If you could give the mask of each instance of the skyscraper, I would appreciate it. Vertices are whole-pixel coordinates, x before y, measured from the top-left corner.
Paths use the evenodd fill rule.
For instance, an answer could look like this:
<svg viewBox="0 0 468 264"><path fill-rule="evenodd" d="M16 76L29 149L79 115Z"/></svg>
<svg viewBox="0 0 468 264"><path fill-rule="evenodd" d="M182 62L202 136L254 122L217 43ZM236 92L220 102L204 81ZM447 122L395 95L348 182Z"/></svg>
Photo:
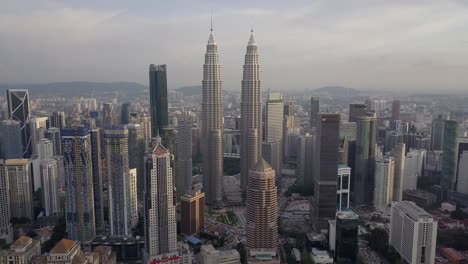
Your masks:
<svg viewBox="0 0 468 264"><path fill-rule="evenodd" d="M31 138L32 153L36 155L37 154L37 144L38 144L40 140L44 138L44 134L47 128L48 117L31 117L29 122L30 126L31 134L30 132Z"/></svg>
<svg viewBox="0 0 468 264"><path fill-rule="evenodd" d="M262 158L270 164L274 168L276 168L280 166L280 165L281 159L280 161L281 156L279 150L280 152L280 147L278 143L279 142L263 142L262 145Z"/></svg>
<svg viewBox="0 0 468 264"><path fill-rule="evenodd" d="M440 151L443 149L444 129L444 121L445 121L442 117L442 115L438 115L438 117L432 121L431 132L431 150Z"/></svg>
<svg viewBox="0 0 468 264"><path fill-rule="evenodd" d="M176 162L177 196L179 197L186 194L189 194L192 187L192 123L191 118L187 112L184 112L179 119L177 138L176 150Z"/></svg>
<svg viewBox="0 0 468 264"><path fill-rule="evenodd" d="M24 217L32 220L34 216L33 207L33 188L31 166L31 161L27 159L8 159L10 160L5 160L0 165L4 167L5 175L7 179L9 193L11 217L15 217L20 218Z"/></svg>
<svg viewBox="0 0 468 264"><path fill-rule="evenodd" d="M42 202L42 206L44 207L46 216L55 215L60 213L59 192L59 185L58 164L57 160L52 159L48 159L40 162L40 176L41 180Z"/></svg>
<svg viewBox="0 0 468 264"><path fill-rule="evenodd" d="M312 200L311 213L311 219L315 230L319 232L323 229L327 229L329 220L335 217L337 205L337 187L339 136L340 114L318 114L316 134L315 151L313 158L314 166L314 196Z"/></svg>
<svg viewBox="0 0 468 264"><path fill-rule="evenodd" d="M45 131L45 138L46 138L52 141L53 145L53 150L54 156L57 155L62 155L61 142L61 140L60 129L56 127L51 127Z"/></svg>
<svg viewBox="0 0 468 264"><path fill-rule="evenodd" d="M400 109L401 105L400 104L400 100L396 99L395 98L392 102L392 120L400 120Z"/></svg>
<svg viewBox="0 0 468 264"><path fill-rule="evenodd" d="M338 171L337 194L337 210L340 211L344 211L350 208L350 198L351 176L351 168L349 167L345 164L340 164L338 167Z"/></svg>
<svg viewBox="0 0 468 264"><path fill-rule="evenodd" d="M319 103L319 98L317 97L311 97L310 100L311 107L310 112L310 126L311 128L316 127L318 114L320 110Z"/></svg>
<svg viewBox="0 0 468 264"><path fill-rule="evenodd" d="M66 127L65 119L66 119L65 113L61 111L57 112L53 112L50 119L49 123L49 127L54 127L60 129L60 130Z"/></svg>
<svg viewBox="0 0 468 264"><path fill-rule="evenodd" d="M368 106L364 104L350 104L349 109L349 122L356 122L358 121L358 117L362 117L367 116L368 108Z"/></svg>
<svg viewBox="0 0 468 264"><path fill-rule="evenodd" d="M393 247L407 263L422 264L434 264L435 260L435 255L437 236L437 221L433 219L432 215L426 212L412 202L408 201L402 201L392 205L391 211L389 245Z"/></svg>
<svg viewBox="0 0 468 264"><path fill-rule="evenodd" d="M171 166L171 153L161 144L161 140L158 136L151 151L145 156L145 188L144 209L145 231L145 257L148 261L154 259L159 259L161 255L171 253L176 251L177 234L176 228L175 209L173 198L173 174Z"/></svg>
<svg viewBox="0 0 468 264"><path fill-rule="evenodd" d="M131 234L131 230L137 223L138 215L132 215L136 210L132 207L136 207L136 193L132 193L131 186L132 178L129 172L128 141L128 131L125 125L107 127L104 131L104 138L107 166L107 171L109 178L109 220L111 227L111 235L116 236L127 236Z"/></svg>
<svg viewBox="0 0 468 264"><path fill-rule="evenodd" d="M203 192L193 192L182 195L180 199L182 204L180 205L181 211L181 226L180 224L182 234L191 235L195 234L199 232L203 229L204 225L205 205L205 196Z"/></svg>
<svg viewBox="0 0 468 264"><path fill-rule="evenodd" d="M243 69L242 91L241 98L241 171L241 187L244 191L248 185L249 170L257 161L261 155L261 146L262 142L261 138L262 124L261 93L261 84L260 75L259 56L257 52L258 47L253 35L253 31L251 31L251 35L247 45L247 47ZM249 138L255 141L256 146L252 149L250 145L254 142L249 142ZM249 135L252 131L256 135ZM256 137L255 139L251 137Z"/></svg>
<svg viewBox="0 0 468 264"><path fill-rule="evenodd" d="M10 89L6 91L7 96L8 112L9 119L19 121L21 126L21 134L23 150L23 158L30 158L32 151L30 128L29 124L30 120L30 108L29 95L28 90Z"/></svg>
<svg viewBox="0 0 468 264"><path fill-rule="evenodd" d="M354 212L350 211L346 211L342 212L337 212L336 217L336 229L335 250L335 254L334 259L336 263L357 263L358 245L358 237L359 217Z"/></svg>
<svg viewBox="0 0 468 264"><path fill-rule="evenodd" d="M102 136L100 128L89 130L91 146L92 169L93 181L94 206L95 224L96 228L102 228L104 225L104 205L103 188L102 175L103 171L102 160L101 140Z"/></svg>
<svg viewBox="0 0 468 264"><path fill-rule="evenodd" d="M357 128L356 149L353 180L354 182L354 203L357 205L372 204L374 185L374 169L375 149L377 134L377 121L375 116L364 116L360 117L356 117L357 123Z"/></svg>
<svg viewBox="0 0 468 264"><path fill-rule="evenodd" d="M83 243L91 241L95 236L95 224L93 182L92 163L90 135L86 127L81 126L73 128L66 128L62 130L62 142L64 161L65 182L66 194L66 225L69 239L77 240Z"/></svg>
<svg viewBox="0 0 468 264"><path fill-rule="evenodd" d="M283 114L284 108L282 96L280 93L270 93L266 104L265 119L265 142L276 142L279 147L278 155L276 158L279 162L274 164L270 164L275 171L277 177L281 176L281 172L282 164L281 159L282 155L283 135L283 121L284 117Z"/></svg>
<svg viewBox="0 0 468 264"><path fill-rule="evenodd" d="M458 122L451 120L445 120L444 124L443 143L443 154L442 171L441 186L449 190L455 190L458 156L458 149L459 145L458 142Z"/></svg>
<svg viewBox="0 0 468 264"><path fill-rule="evenodd" d="M375 181L373 205L376 210L385 214L389 213L390 206L393 199L394 178L395 172L395 162L393 158L384 158L376 160L375 171Z"/></svg>
<svg viewBox="0 0 468 264"><path fill-rule="evenodd" d="M260 158L257 163L250 171L249 180L247 189L246 208L246 246L251 252L260 249L267 249L276 252L278 244L278 234L277 219L278 215L277 194L277 188L275 182L275 172L271 166L264 160Z"/></svg>
<svg viewBox="0 0 468 264"><path fill-rule="evenodd" d="M405 172L405 164L406 158L405 160L406 145L402 143L397 145L396 145L394 149L390 152L390 156L394 158L395 162L394 184L393 189L393 201L398 201L396 202L402 201L403 192L406 187L404 185L405 181L404 177L405 175L404 170Z"/></svg>
<svg viewBox="0 0 468 264"><path fill-rule="evenodd" d="M0 238L2 239L7 243L11 243L13 240L13 230L12 226L10 222L11 217L10 198L9 190L8 186L7 171L3 160L0 160Z"/></svg>
<svg viewBox="0 0 468 264"><path fill-rule="evenodd" d="M162 129L168 126L168 108L167 85L167 74L166 65L157 65L151 64L149 67L149 77L150 99L150 108L151 120L152 130L151 128L152 137L156 137L159 133L163 133Z"/></svg>
<svg viewBox="0 0 468 264"><path fill-rule="evenodd" d="M9 120L0 121L0 146L1 144L0 158L7 159L15 159L22 158L23 156L22 138L21 131L21 124L19 121Z"/></svg>
<svg viewBox="0 0 468 264"><path fill-rule="evenodd" d="M313 163L315 151L315 145L316 139L315 135L308 134L302 135L298 138L298 151L296 161L297 165L296 169L297 173L297 183L304 186L305 190L310 191L311 194L313 191L314 178Z"/></svg>
<svg viewBox="0 0 468 264"><path fill-rule="evenodd" d="M129 124L130 122L130 103L128 102L124 103L123 102L121 109L120 124Z"/></svg>
<svg viewBox="0 0 468 264"><path fill-rule="evenodd" d="M459 162L458 179L457 188L457 192L463 193L464 194L468 194L468 151L464 151L460 157Z"/></svg>
<svg viewBox="0 0 468 264"><path fill-rule="evenodd" d="M146 149L145 136L144 126L140 124L127 124L128 134L128 142L129 164L129 169L136 168L137 170L137 195L138 201L143 201L144 182L144 154Z"/></svg>
<svg viewBox="0 0 468 264"><path fill-rule="evenodd" d="M223 174L223 145L222 141L223 127L223 95L219 59L217 49L217 45L215 41L212 28L210 34L207 46L203 68L202 95L202 119L203 171L203 188L206 195L206 199L207 203L216 207L222 206L223 192L222 178Z"/></svg>
<svg viewBox="0 0 468 264"><path fill-rule="evenodd" d="M112 125L114 122L114 113L113 104L111 103L104 103L102 109L102 128L105 128Z"/></svg>

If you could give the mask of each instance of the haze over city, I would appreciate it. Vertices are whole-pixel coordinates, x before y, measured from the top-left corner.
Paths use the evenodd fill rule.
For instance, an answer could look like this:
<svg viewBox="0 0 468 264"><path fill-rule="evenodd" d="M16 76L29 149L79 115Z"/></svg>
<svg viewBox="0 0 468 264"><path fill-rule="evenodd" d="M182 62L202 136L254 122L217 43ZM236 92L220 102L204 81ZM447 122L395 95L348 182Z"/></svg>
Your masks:
<svg viewBox="0 0 468 264"><path fill-rule="evenodd" d="M260 45L263 87L267 89L290 90L336 85L366 90L439 91L465 91L468 84L468 38L466 34L468 19L468 1L284 1L52 1L2 1L0 11L0 79L2 83L27 83L63 81L131 81L147 84L146 66L152 62L163 62L168 64L169 89L199 84L202 70L199 62L203 59L203 50L212 14L215 34L218 43L224 90L239 90L245 40L252 26Z"/></svg>

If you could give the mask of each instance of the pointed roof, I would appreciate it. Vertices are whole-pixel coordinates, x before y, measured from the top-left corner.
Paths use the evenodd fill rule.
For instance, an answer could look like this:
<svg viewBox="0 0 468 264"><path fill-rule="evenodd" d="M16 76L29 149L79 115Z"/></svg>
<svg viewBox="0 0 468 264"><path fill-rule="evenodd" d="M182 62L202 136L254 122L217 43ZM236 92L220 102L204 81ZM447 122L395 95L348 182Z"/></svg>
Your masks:
<svg viewBox="0 0 468 264"><path fill-rule="evenodd" d="M67 253L71 251L76 244L76 241L71 240L67 239L63 239L57 243L52 249L50 252L51 253Z"/></svg>
<svg viewBox="0 0 468 264"><path fill-rule="evenodd" d="M156 138L153 138L152 146L152 150L151 153L155 154L159 156L159 155L163 155L167 153L169 151L162 145L161 140L161 139L158 135Z"/></svg>
<svg viewBox="0 0 468 264"><path fill-rule="evenodd" d="M272 168L269 163L262 158L260 158L257 163L254 167L255 172L256 171L263 172L269 170L273 169Z"/></svg>
<svg viewBox="0 0 468 264"><path fill-rule="evenodd" d="M248 46L257 46L257 44L254 38L253 31L253 29L251 29L251 34L249 39Z"/></svg>
<svg viewBox="0 0 468 264"><path fill-rule="evenodd" d="M213 29L211 29L209 38L208 43L208 45L216 45L216 42L214 38Z"/></svg>

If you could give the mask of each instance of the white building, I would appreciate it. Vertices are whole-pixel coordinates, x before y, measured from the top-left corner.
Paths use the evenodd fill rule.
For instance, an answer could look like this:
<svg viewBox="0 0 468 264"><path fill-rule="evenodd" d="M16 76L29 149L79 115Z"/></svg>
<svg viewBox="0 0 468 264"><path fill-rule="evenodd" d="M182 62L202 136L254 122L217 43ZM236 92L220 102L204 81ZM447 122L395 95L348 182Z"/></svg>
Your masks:
<svg viewBox="0 0 468 264"><path fill-rule="evenodd" d="M418 178L422 176L423 171L426 160L426 150L421 150L411 149L407 154L405 162L404 173L404 184L403 182L404 189L408 189L417 190L417 184Z"/></svg>
<svg viewBox="0 0 468 264"><path fill-rule="evenodd" d="M282 95L279 93L270 93L268 99L266 103L265 114L266 117L265 122L265 142L274 142L278 143L278 156L277 158L279 162L275 164L271 164L273 168L277 174L277 177L281 176L281 170L282 164L281 159L283 151L282 149L283 143L283 121L284 117L283 113L284 109L284 105Z"/></svg>
<svg viewBox="0 0 468 264"><path fill-rule="evenodd" d="M392 203L390 227L389 244L394 247L403 259L409 263L416 264L434 264L435 260L435 256L437 232L437 221L429 214L409 200L396 203Z"/></svg>
<svg viewBox="0 0 468 264"><path fill-rule="evenodd" d="M385 158L376 160L375 167L375 174L374 197L374 208L378 211L387 214L389 211L393 198L393 194L395 170L395 162L393 158Z"/></svg>
<svg viewBox="0 0 468 264"><path fill-rule="evenodd" d="M349 206L350 193L351 177L351 168L344 164L340 164L339 166L338 164L338 171L337 192L337 210L340 211L345 210L350 207Z"/></svg>
<svg viewBox="0 0 468 264"><path fill-rule="evenodd" d="M468 194L468 151L463 151L463 152L459 160L459 164L458 177L457 191L464 194Z"/></svg>
<svg viewBox="0 0 468 264"><path fill-rule="evenodd" d="M238 251L234 249L228 250L218 250L214 248L210 243L206 245L202 245L198 256L198 260L200 264L240 264L240 255Z"/></svg>
<svg viewBox="0 0 468 264"><path fill-rule="evenodd" d="M60 213L59 191L60 185L59 186L58 168L58 164L57 160L51 159L47 160L40 161L40 172L42 199L42 205L45 210L45 215L48 216Z"/></svg>

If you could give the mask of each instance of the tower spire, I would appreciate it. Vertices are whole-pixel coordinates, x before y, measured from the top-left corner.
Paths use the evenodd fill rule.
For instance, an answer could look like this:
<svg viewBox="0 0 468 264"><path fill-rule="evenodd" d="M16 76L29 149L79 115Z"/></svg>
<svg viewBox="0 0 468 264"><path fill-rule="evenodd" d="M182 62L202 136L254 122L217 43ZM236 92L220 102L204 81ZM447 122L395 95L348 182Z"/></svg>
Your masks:
<svg viewBox="0 0 468 264"><path fill-rule="evenodd" d="M212 13L211 15L210 19L211 17L210 31L213 32L213 24Z"/></svg>

